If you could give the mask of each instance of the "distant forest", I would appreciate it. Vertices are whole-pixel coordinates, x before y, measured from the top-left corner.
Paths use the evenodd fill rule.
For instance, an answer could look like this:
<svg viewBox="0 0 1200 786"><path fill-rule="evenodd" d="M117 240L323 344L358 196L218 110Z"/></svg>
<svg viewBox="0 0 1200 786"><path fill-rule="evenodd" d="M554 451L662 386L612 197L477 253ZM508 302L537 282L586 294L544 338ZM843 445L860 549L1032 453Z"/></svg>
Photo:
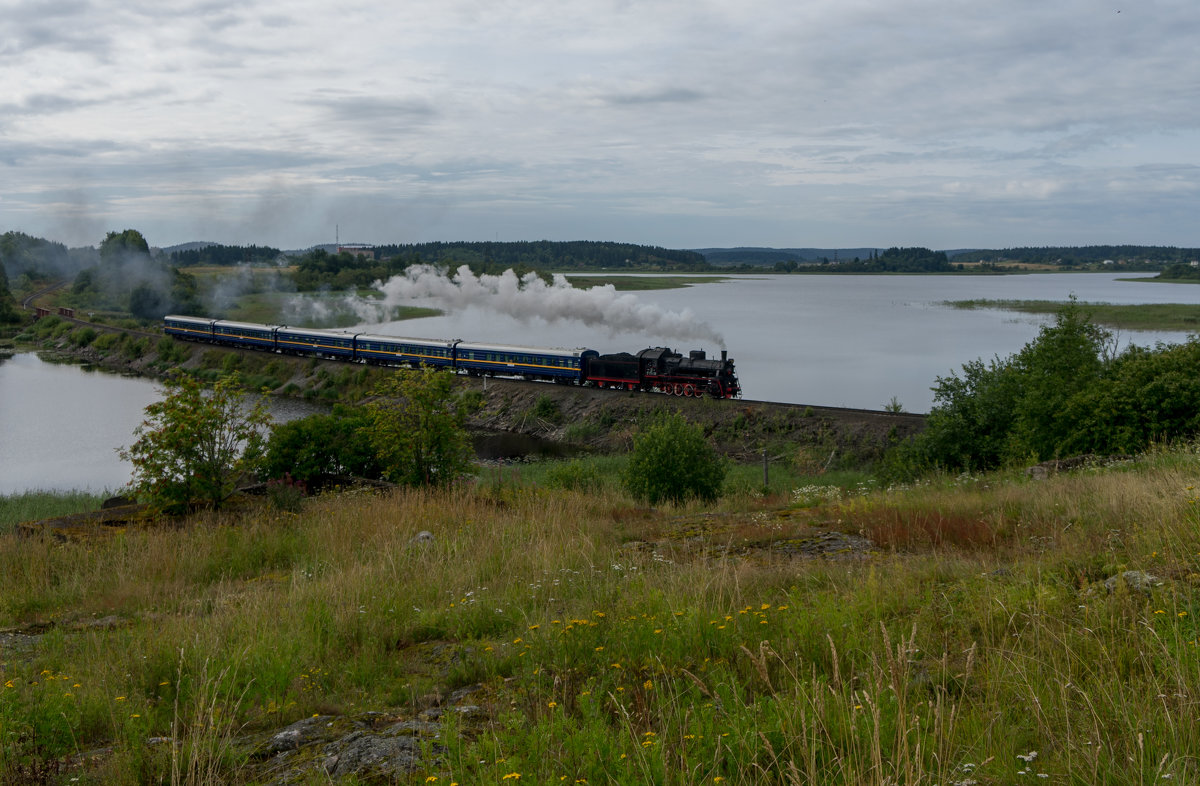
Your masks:
<svg viewBox="0 0 1200 786"><path fill-rule="evenodd" d="M1025 247L996 250L973 250L954 254L950 261L955 263L980 262L996 264L1011 263L1050 265L1066 269L1097 266L1109 262L1127 268L1150 269L1156 270L1174 264L1186 264L1200 259L1200 249L1167 246L1111 245L1074 247Z"/></svg>
<svg viewBox="0 0 1200 786"><path fill-rule="evenodd" d="M299 258L293 280L299 290L305 291L328 287L370 286L374 282L401 273L410 265L427 264L450 268L466 265L477 274L497 274L509 269L520 275L534 271L543 272L555 270L700 271L710 269L701 254L689 251L675 251L656 247L600 242L562 242L538 241L497 243L479 242L445 242L376 246L366 254L353 254L345 251L334 254L322 249L309 251Z"/></svg>
<svg viewBox="0 0 1200 786"><path fill-rule="evenodd" d="M465 264L490 268L497 266L501 269L523 267L544 270L577 270L604 269L692 271L709 269L704 255L695 251L665 249L660 247L608 242L584 241L523 241L519 242L439 242L376 246L375 251L379 258L400 256L409 264L416 262L432 264Z"/></svg>
<svg viewBox="0 0 1200 786"><path fill-rule="evenodd" d="M243 264L257 265L275 263L284 257L283 251L275 248L255 245L245 246L234 246L214 244L196 248L173 251L169 255L170 264L178 267L199 266L231 266Z"/></svg>
<svg viewBox="0 0 1200 786"><path fill-rule="evenodd" d="M949 272L953 269L945 252L919 247L900 248L892 247L880 253L872 252L868 259L857 259L832 265L808 266L795 268L795 272L804 272L883 273Z"/></svg>

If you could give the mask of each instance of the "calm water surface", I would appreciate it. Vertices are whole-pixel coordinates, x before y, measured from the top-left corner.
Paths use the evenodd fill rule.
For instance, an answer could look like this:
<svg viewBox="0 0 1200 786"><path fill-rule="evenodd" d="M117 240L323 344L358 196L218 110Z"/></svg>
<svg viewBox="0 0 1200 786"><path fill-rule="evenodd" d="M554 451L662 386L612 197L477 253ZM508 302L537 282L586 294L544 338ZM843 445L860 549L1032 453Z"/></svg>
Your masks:
<svg viewBox="0 0 1200 786"><path fill-rule="evenodd" d="M123 486L130 478L130 465L119 460L115 450L132 442L132 430L142 420L144 407L158 398L155 383L147 380L89 371L78 366L46 363L33 354L19 354L0 361L0 495L30 490L63 490L78 489L98 492Z"/></svg>
<svg viewBox="0 0 1200 786"><path fill-rule="evenodd" d="M943 305L945 301L980 298L1065 300L1073 294L1081 301L1116 303L1200 303L1200 286L1127 282L1106 274L1041 274L1024 276L756 276L674 290L630 293L645 305L672 311L688 309L722 335L748 399L880 409L894 397L910 412L929 411L935 378L959 371L966 361L1012 354L1033 337L1047 318L992 310L961 311ZM0 360L0 495L35 489L115 490L130 479L130 466L118 460L115 450L132 442L132 431L142 419L144 406L158 397L155 382L88 371L76 366L44 363L31 353ZM712 341L684 340L622 330L620 324L601 330L570 322L524 321L480 308L435 317L369 326L371 332L549 346L588 347L604 352L637 351L651 345L720 352ZM1147 345L1186 340L1186 333L1123 333L1121 339ZM307 415L304 402L279 402L276 419Z"/></svg>
<svg viewBox="0 0 1200 786"><path fill-rule="evenodd" d="M671 290L631 293L644 302L672 311L690 310L722 335L748 399L880 409L894 397L910 412L928 412L935 378L959 371L966 361L1014 353L1037 334L1039 326L1051 318L993 310L959 310L943 305L947 301L982 298L1066 300L1073 295L1083 302L1130 303L1200 303L1200 287L1123 281L1110 274L1041 274L1017 276L907 276L765 275ZM386 334L591 348L604 352L637 351L652 345L666 345L680 351L703 348L711 354L721 349L711 341L690 341L623 331L618 324L605 331L569 322L547 323L539 319L524 320L479 309L368 328ZM1136 333L1121 336L1140 344L1185 340L1185 333Z"/></svg>
<svg viewBox="0 0 1200 786"><path fill-rule="evenodd" d="M132 467L117 456L117 450L134 442L133 429L144 420L144 407L160 398L159 384L151 380L110 374L75 365L44 362L33 353L24 353L0 359L0 496L35 490L86 490L96 493L115 492L130 480ZM307 402L288 399L273 399L268 403L274 420L285 421L323 409Z"/></svg>

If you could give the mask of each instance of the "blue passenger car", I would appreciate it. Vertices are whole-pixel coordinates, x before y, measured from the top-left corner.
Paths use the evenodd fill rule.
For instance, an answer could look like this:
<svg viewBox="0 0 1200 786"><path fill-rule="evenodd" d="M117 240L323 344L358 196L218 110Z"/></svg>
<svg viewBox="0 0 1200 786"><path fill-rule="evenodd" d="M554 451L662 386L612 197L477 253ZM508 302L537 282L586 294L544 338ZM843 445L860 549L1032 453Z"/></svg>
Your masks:
<svg viewBox="0 0 1200 786"><path fill-rule="evenodd" d="M595 350L513 346L509 345L458 342L455 348L455 367L473 374L519 376L530 379L545 379L566 382L581 382L586 358L598 354Z"/></svg>
<svg viewBox="0 0 1200 786"><path fill-rule="evenodd" d="M393 365L426 365L444 367L453 366L455 341L363 334L358 334L355 343L355 355L357 359L373 363Z"/></svg>
<svg viewBox="0 0 1200 786"><path fill-rule="evenodd" d="M275 327L254 323L247 323L223 320L218 320L212 324L212 335L214 341L235 346L243 346L262 349L275 349Z"/></svg>
<svg viewBox="0 0 1200 786"><path fill-rule="evenodd" d="M353 358L355 350L355 334L343 331L336 331L279 326L275 331L276 350L283 352L331 357Z"/></svg>
<svg viewBox="0 0 1200 786"><path fill-rule="evenodd" d="M212 326L216 320L208 318L174 315L164 316L164 334L190 340L208 341L212 340Z"/></svg>

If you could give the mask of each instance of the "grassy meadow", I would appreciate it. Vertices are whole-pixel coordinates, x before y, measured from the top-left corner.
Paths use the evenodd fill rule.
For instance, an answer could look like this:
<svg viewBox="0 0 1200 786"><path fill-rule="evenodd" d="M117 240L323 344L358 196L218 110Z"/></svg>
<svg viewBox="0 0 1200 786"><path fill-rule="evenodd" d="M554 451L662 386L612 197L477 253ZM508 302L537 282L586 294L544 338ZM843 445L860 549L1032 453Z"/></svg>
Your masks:
<svg viewBox="0 0 1200 786"><path fill-rule="evenodd" d="M1117 329L1194 332L1200 331L1200 306L1189 304L1134 304L1128 305L1080 303L1080 307L1087 313L1094 324ZM959 309L998 309L1037 314L1056 314L1065 304L1057 301L1030 300L975 299L977 300L950 301L946 304Z"/></svg>
<svg viewBox="0 0 1200 786"><path fill-rule="evenodd" d="M413 718L429 694L480 684L471 700L487 710L485 721L446 720L441 751L410 783L912 784L1105 783L1195 782L1200 776L1200 510L1197 506L1200 452L1182 449L1033 482L1020 473L938 479L916 487L881 489L857 476L796 479L797 488L763 497L750 480L714 506L639 508L611 480L612 464L485 473L477 485L448 492L336 493L307 499L292 513L262 501L174 525L131 529L80 544L0 536L0 773L57 783L260 782L250 740L305 717L376 710ZM866 536L875 549L806 559L775 548L819 529ZM1146 590L1105 579L1143 570L1162 582Z"/></svg>

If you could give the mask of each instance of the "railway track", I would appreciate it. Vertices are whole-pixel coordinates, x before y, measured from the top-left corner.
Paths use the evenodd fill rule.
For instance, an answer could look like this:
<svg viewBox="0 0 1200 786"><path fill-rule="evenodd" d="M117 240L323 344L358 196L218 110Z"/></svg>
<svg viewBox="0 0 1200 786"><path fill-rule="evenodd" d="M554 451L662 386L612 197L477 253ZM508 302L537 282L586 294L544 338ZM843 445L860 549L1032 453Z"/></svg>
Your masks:
<svg viewBox="0 0 1200 786"><path fill-rule="evenodd" d="M759 400L739 399L738 401L744 404L755 404L788 409L812 410L813 414L834 413L847 416L858 415L875 418L883 416L894 419L898 422L909 421L916 423L923 423L926 419L927 415L923 413L912 413L817 405L810 405L794 403L765 401Z"/></svg>
<svg viewBox="0 0 1200 786"><path fill-rule="evenodd" d="M877 410L744 399L730 399L730 405L758 405L786 409L809 410L815 415L829 415L845 419L857 416L872 420L884 418L896 424L919 426L925 422L926 415L919 413L898 413ZM98 331L109 332L120 332L139 337L158 339L164 336L162 332L149 332L95 322L73 314L55 313L59 318L79 326L90 327ZM59 281L42 288L22 299L22 309L34 312L37 308L36 300L68 285L68 281ZM503 379L514 384L543 386L545 383L515 379ZM226 346L220 348L226 351L247 352L255 351ZM339 363L345 361L323 360L322 362Z"/></svg>
<svg viewBox="0 0 1200 786"><path fill-rule="evenodd" d="M149 332L91 321L75 315L72 308L67 314L57 310L53 315L62 320L83 327L90 327L95 330L105 332L119 332L134 336L154 339L163 337L161 332ZM22 310L36 312L39 307L36 301L45 296L66 286L70 282L64 281L59 281L42 288L25 297L21 302Z"/></svg>

